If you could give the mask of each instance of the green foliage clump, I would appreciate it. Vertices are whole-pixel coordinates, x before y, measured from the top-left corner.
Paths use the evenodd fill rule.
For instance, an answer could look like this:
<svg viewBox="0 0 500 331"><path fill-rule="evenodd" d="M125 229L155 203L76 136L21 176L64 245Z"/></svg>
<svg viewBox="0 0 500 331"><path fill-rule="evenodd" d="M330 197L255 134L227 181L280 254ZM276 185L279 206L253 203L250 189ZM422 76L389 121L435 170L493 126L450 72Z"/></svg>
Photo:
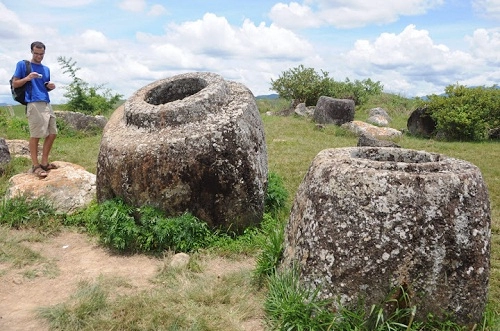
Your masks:
<svg viewBox="0 0 500 331"><path fill-rule="evenodd" d="M103 85L91 86L80 78L76 76L76 72L81 68L76 67L76 61L73 61L72 58L67 59L61 56L57 60L64 70L63 72L69 74L73 80L66 88L67 92L63 95L69 99L66 105L66 110L78 112L90 115L102 115L112 110L119 101L122 95L118 94L113 94L110 89L103 89Z"/></svg>
<svg viewBox="0 0 500 331"><path fill-rule="evenodd" d="M59 222L57 213L51 204L43 198L31 199L25 196L19 196L9 199L4 197L0 204L0 223L12 228L18 229L34 227L38 227L42 229L52 228L53 226L57 227L57 223Z"/></svg>
<svg viewBox="0 0 500 331"><path fill-rule="evenodd" d="M295 104L304 103L308 106L315 106L320 96L328 96L336 98L345 98L354 100L356 105L360 105L366 102L370 96L380 94L383 90L383 86L378 82L373 82L371 79L350 81L348 78L343 82L338 82L328 76L328 72L322 71L318 73L312 68L305 68L302 64L297 67L282 72L281 76L275 80L271 79L271 90L276 91L280 97L289 100L293 100Z"/></svg>
<svg viewBox="0 0 500 331"><path fill-rule="evenodd" d="M331 328L336 319L335 315L328 307L329 301L325 300L321 300L317 298L319 290L314 290L303 287L299 280L297 267L274 274L270 277L268 293L264 305L264 309L268 318L268 322L273 330L338 330Z"/></svg>
<svg viewBox="0 0 500 331"><path fill-rule="evenodd" d="M284 223L277 218L273 217L269 214L265 214L261 227L262 235L262 240L259 244L261 248L261 252L257 258L256 265L253 276L255 283L259 285L264 284L267 279L275 274L279 263L282 257L284 248Z"/></svg>
<svg viewBox="0 0 500 331"><path fill-rule="evenodd" d="M295 67L281 73L283 74L276 80L271 80L271 89L277 92L281 98L289 100L294 100L296 104L305 103L308 107L316 104L320 96L327 95L330 89L330 80L327 72L321 71L321 74L317 73L313 68L306 68L302 65Z"/></svg>
<svg viewBox="0 0 500 331"><path fill-rule="evenodd" d="M288 199L289 194L285 187L284 188L283 180L278 174L274 172L270 172L268 175L268 185L266 194L265 199L265 212L275 215L286 208L286 203Z"/></svg>
<svg viewBox="0 0 500 331"><path fill-rule="evenodd" d="M449 140L461 140L478 141L487 139L489 135L489 129L500 128L500 90L497 86L487 87L478 87L470 88L459 84L447 86L445 90L445 95L433 95L424 103L427 108L427 112L436 122L436 132L441 136Z"/></svg>
<svg viewBox="0 0 500 331"><path fill-rule="evenodd" d="M327 96L329 96L341 99L350 99L354 101L356 105L361 105L366 103L369 99L372 96L381 94L383 90L383 87L380 82L375 82L370 79L360 80L356 80L352 81L346 78L344 82L337 82L332 80L331 84L331 88Z"/></svg>
<svg viewBox="0 0 500 331"><path fill-rule="evenodd" d="M93 205L80 213L67 218L66 224L79 225L84 225L91 234L97 234L102 244L118 251L131 252L159 252L168 249L180 252L189 252L208 246L212 240L213 234L206 223L187 213L177 217L168 218L159 210L150 206L137 208L126 205L121 199L112 199L98 205Z"/></svg>

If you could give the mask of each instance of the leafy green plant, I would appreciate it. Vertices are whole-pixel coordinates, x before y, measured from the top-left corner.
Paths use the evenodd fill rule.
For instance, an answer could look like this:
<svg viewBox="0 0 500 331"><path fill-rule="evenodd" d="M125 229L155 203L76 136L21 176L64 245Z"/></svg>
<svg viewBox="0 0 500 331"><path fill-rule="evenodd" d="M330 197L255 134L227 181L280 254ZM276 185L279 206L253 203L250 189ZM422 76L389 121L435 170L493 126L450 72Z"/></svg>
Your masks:
<svg viewBox="0 0 500 331"><path fill-rule="evenodd" d="M266 194L265 199L265 212L275 215L286 208L286 203L289 197L289 194L285 187L284 188L283 179L275 172L270 172L268 175L268 185Z"/></svg>
<svg viewBox="0 0 500 331"><path fill-rule="evenodd" d="M67 59L61 56L57 59L63 70L63 73L68 73L73 80L66 88L66 92L64 96L69 99L66 105L67 110L80 112L91 115L101 115L106 113L113 109L123 95L118 94L113 94L110 89L104 89L104 85L91 86L80 78L76 76L77 71L82 68L76 67L76 62L71 58Z"/></svg>
<svg viewBox="0 0 500 331"><path fill-rule="evenodd" d="M277 92L281 98L289 100L294 100L295 104L304 103L308 106L311 106L316 104L320 96L328 94L330 86L330 80L327 72L321 70L321 74L317 73L313 68L306 68L302 65L283 72L279 78L275 80L271 79L271 89Z"/></svg>
<svg viewBox="0 0 500 331"><path fill-rule="evenodd" d="M267 315L269 324L273 330L325 330L329 329L336 330L335 328L331 328L336 319L335 315L328 307L331 301L325 300L321 300L317 298L319 289L312 289L306 288L300 284L298 274L298 268L294 267L274 274L270 277L268 293L264 305L264 309Z"/></svg>
<svg viewBox="0 0 500 331"><path fill-rule="evenodd" d="M19 196L11 199L3 198L0 205L0 223L16 229L31 227L38 227L44 229L50 229L59 225L59 220L54 208L48 201L42 198L30 199L25 196Z"/></svg>
<svg viewBox="0 0 500 331"><path fill-rule="evenodd" d="M381 94L383 90L383 87L380 82L375 82L370 79L361 80L356 80L352 81L347 77L344 82L336 82L332 80L329 93L325 95L329 96L342 99L350 99L354 101L356 105L363 105L368 101L371 96Z"/></svg>
<svg viewBox="0 0 500 331"><path fill-rule="evenodd" d="M477 87L471 88L459 84L447 86L445 90L445 95L432 95L425 103L427 111L436 122L436 131L440 136L450 140L467 140L478 141L488 139L488 129L500 128L500 90L496 86L488 87Z"/></svg>
<svg viewBox="0 0 500 331"><path fill-rule="evenodd" d="M193 251L209 245L213 238L213 234L206 223L199 220L191 214L186 213L177 217L166 218L161 211L150 206L135 208L127 205L120 199L112 199L97 205L92 205L86 210L65 219L66 224L85 226L89 232L98 236L102 244L119 251L136 252L160 252L167 249L182 252Z"/></svg>
<svg viewBox="0 0 500 331"><path fill-rule="evenodd" d="M274 275L283 254L284 244L284 222L282 222L268 214L265 213L262 224L262 231L263 235L260 244L262 249L261 252L257 258L255 271L253 276L256 283L261 285L270 277Z"/></svg>
<svg viewBox="0 0 500 331"><path fill-rule="evenodd" d="M314 68L306 68L302 65L285 71L275 80L271 79L271 90L276 91L281 98L294 101L293 107L300 103L304 103L308 106L315 106L318 100L322 96L328 96L336 98L345 98L354 100L356 105L360 105L366 102L370 96L379 94L383 91L383 87L380 82L375 82L370 79L350 81L347 77L344 82L338 82L328 76L328 72L322 71L320 73L316 72Z"/></svg>

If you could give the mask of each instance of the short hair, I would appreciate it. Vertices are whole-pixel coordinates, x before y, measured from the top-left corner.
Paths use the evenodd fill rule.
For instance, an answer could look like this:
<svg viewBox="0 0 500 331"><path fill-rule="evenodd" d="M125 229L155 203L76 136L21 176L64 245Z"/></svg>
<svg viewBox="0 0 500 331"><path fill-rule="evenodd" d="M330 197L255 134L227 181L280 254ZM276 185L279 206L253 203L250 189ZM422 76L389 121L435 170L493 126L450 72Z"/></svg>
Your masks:
<svg viewBox="0 0 500 331"><path fill-rule="evenodd" d="M34 41L36 42L31 43L31 50L33 50L35 48L43 48L45 51L45 46L42 42L38 41Z"/></svg>

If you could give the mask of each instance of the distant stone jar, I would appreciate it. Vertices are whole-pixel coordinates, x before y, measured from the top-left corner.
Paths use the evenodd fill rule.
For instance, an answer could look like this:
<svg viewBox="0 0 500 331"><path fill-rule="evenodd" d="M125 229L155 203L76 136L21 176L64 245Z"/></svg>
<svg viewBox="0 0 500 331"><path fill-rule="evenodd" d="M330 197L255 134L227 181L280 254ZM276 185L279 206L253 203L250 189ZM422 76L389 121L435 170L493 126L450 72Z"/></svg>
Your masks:
<svg viewBox="0 0 500 331"><path fill-rule="evenodd" d="M284 256L281 267L299 266L301 282L311 287L320 289L318 297L332 299L336 309L342 306L355 306L361 298L367 310L374 304L382 305L390 298L400 299L404 291L408 296L411 305L417 306L416 319L423 321L430 312L439 319L449 313L459 324L470 325L481 321L486 302L489 277L490 241L490 226L491 220L488 192L479 169L470 163L438 154L398 148L380 147L355 147L323 150L314 159L296 195L286 229Z"/></svg>
<svg viewBox="0 0 500 331"><path fill-rule="evenodd" d="M262 220L265 193L267 186L267 153L262 122L252 92L242 84L224 80L221 76L211 73L186 73L152 83L139 90L114 112L104 130L99 152L97 170L97 197L99 202L118 197L133 206L151 205L164 211L166 215L173 216L186 212L190 212L213 227L227 229L238 232L249 226L258 224Z"/></svg>

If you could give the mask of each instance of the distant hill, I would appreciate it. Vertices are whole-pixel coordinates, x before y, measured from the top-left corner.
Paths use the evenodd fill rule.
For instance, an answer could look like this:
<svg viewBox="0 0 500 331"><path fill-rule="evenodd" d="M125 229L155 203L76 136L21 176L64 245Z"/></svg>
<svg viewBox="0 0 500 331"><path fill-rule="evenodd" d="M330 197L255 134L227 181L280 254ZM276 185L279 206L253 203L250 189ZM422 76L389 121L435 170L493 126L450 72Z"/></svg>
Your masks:
<svg viewBox="0 0 500 331"><path fill-rule="evenodd" d="M279 97L279 95L277 94L271 94L267 95L262 95L256 96L256 99L278 99Z"/></svg>

